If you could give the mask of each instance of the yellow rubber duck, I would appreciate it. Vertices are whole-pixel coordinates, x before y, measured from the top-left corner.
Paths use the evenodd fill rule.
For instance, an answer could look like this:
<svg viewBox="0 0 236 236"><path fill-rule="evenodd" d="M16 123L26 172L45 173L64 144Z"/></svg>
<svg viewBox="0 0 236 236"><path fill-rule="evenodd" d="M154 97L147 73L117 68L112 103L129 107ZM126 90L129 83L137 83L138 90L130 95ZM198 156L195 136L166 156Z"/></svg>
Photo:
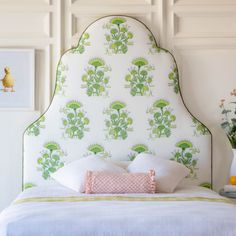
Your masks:
<svg viewBox="0 0 236 236"><path fill-rule="evenodd" d="M6 89L11 88L11 92L15 92L14 88L13 90L15 80L13 78L10 73L10 69L9 67L5 67L4 69L5 73L5 75L3 79L2 78L2 83L4 87L4 92L5 92L9 91Z"/></svg>

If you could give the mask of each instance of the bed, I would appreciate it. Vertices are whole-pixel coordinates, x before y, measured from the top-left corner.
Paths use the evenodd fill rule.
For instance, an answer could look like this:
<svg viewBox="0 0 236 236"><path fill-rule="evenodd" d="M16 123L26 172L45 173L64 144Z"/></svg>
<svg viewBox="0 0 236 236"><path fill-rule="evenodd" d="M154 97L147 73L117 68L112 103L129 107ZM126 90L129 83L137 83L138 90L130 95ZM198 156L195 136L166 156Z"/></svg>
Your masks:
<svg viewBox="0 0 236 236"><path fill-rule="evenodd" d="M55 92L51 104L44 114L26 129L24 136L23 165L23 191L17 199L0 214L0 236L13 235L58 235L180 235L236 235L236 226L235 222L236 206L210 189L213 185L212 176L212 136L207 127L191 114L185 105L181 93L178 71L174 57L167 50L160 47L150 30L141 22L129 16L107 16L93 22L84 32L80 38L77 46L65 52L58 63ZM147 153L178 162L189 168L189 174L174 193L101 195L77 193L56 183L51 176L56 171L67 164L81 157L86 157L93 154L115 161L133 161L139 153Z"/></svg>
<svg viewBox="0 0 236 236"><path fill-rule="evenodd" d="M173 194L157 194L101 195L94 195L78 194L61 186L54 185L49 187L37 187L26 190L1 214L0 226L0 235L17 236L24 236L29 235L40 236L44 235L51 236L91 235L95 236L106 235L146 235L150 236L163 235L169 236L178 235L202 235L212 235L231 236L236 235L235 215L236 207L227 199L222 197L210 190L205 188L196 186L192 187L186 187L178 189Z"/></svg>

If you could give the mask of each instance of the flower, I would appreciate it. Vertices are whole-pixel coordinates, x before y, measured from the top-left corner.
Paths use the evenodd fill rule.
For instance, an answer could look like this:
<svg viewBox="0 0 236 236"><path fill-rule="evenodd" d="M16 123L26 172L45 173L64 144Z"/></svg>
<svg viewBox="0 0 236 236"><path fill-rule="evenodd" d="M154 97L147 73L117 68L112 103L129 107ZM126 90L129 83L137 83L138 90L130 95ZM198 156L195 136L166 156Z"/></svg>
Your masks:
<svg viewBox="0 0 236 236"><path fill-rule="evenodd" d="M83 105L79 102L75 101L71 101L69 102L68 102L66 106L71 109L75 110L81 107Z"/></svg>
<svg viewBox="0 0 236 236"><path fill-rule="evenodd" d="M113 102L110 106L111 108L117 110L118 111L126 107L127 106L123 103L119 101L117 101Z"/></svg>
<svg viewBox="0 0 236 236"><path fill-rule="evenodd" d="M153 106L159 108L163 109L165 107L169 105L169 102L163 99L160 99L156 101Z"/></svg>
<svg viewBox="0 0 236 236"><path fill-rule="evenodd" d="M133 145L132 150L138 153L147 152L148 152L148 147L146 145L140 144L138 144L134 146Z"/></svg>
<svg viewBox="0 0 236 236"><path fill-rule="evenodd" d="M127 21L123 18L119 17L116 17L111 19L111 23L114 24L119 25L124 23Z"/></svg>
<svg viewBox="0 0 236 236"><path fill-rule="evenodd" d="M232 89L234 90L229 94L232 96L236 96L236 89Z"/></svg>
<svg viewBox="0 0 236 236"><path fill-rule="evenodd" d="M92 65L97 68L98 67L106 65L105 64L104 60L103 60L100 58L94 58L89 60L89 64Z"/></svg>
<svg viewBox="0 0 236 236"><path fill-rule="evenodd" d="M141 57L139 58L137 58L132 61L133 64L139 67L144 66L148 64L148 61L145 59Z"/></svg>
<svg viewBox="0 0 236 236"><path fill-rule="evenodd" d="M89 151L95 154L99 153L104 152L104 149L101 145L97 144L93 144L89 146L88 149Z"/></svg>
<svg viewBox="0 0 236 236"><path fill-rule="evenodd" d="M221 109L224 105L225 99L221 99L221 102L219 106Z"/></svg>
<svg viewBox="0 0 236 236"><path fill-rule="evenodd" d="M221 126L224 130L231 144L232 148L236 148L236 101L229 101L226 106L225 103L225 99L221 99L220 104L221 105L219 105L222 110L221 114L223 115ZM234 90L229 94L232 96L236 97L236 89L232 89Z"/></svg>

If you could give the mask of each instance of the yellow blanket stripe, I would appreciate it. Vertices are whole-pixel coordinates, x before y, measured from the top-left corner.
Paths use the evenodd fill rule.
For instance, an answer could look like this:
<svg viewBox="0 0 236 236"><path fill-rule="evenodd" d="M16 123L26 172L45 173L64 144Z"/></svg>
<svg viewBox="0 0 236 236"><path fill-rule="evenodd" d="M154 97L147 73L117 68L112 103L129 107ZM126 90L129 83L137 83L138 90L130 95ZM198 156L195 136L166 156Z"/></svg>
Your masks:
<svg viewBox="0 0 236 236"><path fill-rule="evenodd" d="M163 201L195 201L218 202L234 204L228 199L224 198L218 198L198 197L147 197L137 196L133 197L129 196L71 196L65 197L66 196L59 197L61 196L57 197L39 197L23 198L15 201L14 204L26 203L33 202L37 203L38 202L80 202L101 201L147 201L147 202L151 201L155 201L159 202Z"/></svg>

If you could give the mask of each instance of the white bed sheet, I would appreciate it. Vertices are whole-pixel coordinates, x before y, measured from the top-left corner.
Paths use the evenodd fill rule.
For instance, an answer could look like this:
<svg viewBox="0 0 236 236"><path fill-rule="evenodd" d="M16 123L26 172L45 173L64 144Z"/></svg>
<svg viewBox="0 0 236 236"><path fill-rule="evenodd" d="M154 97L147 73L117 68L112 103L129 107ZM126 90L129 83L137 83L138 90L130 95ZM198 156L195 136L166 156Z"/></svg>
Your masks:
<svg viewBox="0 0 236 236"><path fill-rule="evenodd" d="M174 193L170 194L147 194L111 195L92 195L92 199L87 194L79 194L75 192L58 185L46 187L37 187L26 190L7 208L0 215L0 236L98 236L162 236L190 236L236 236L236 205L232 204L211 190L199 187L187 187L179 189Z"/></svg>

